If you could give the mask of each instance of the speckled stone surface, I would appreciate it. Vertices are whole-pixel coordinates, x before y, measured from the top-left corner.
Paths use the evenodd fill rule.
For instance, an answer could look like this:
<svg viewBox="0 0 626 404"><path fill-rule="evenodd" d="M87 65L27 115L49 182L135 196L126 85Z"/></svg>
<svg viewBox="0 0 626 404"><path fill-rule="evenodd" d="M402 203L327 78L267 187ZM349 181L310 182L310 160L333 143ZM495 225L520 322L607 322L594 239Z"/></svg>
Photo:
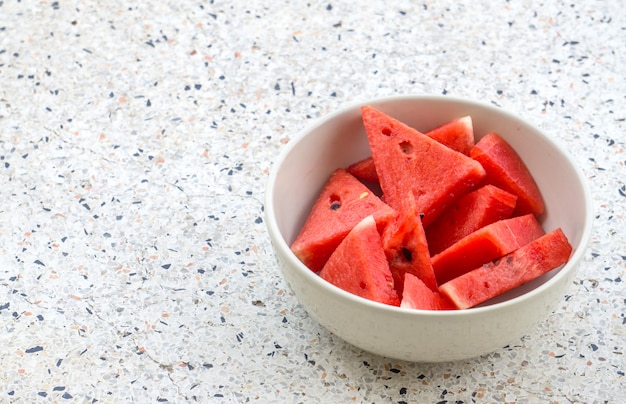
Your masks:
<svg viewBox="0 0 626 404"><path fill-rule="evenodd" d="M626 15L621 1L439 1L435 2L273 1L4 1L0 1L0 340L0 402L204 402L619 403L626 397L626 242L625 238L626 170ZM483 357L454 363L426 364L392 361L356 349L333 336L308 316L280 276L263 221L263 189L274 159L293 135L314 119L356 100L408 93L453 95L493 103L529 119L566 147L587 176L593 193L596 218L591 245L578 275L554 313L516 343Z"/></svg>

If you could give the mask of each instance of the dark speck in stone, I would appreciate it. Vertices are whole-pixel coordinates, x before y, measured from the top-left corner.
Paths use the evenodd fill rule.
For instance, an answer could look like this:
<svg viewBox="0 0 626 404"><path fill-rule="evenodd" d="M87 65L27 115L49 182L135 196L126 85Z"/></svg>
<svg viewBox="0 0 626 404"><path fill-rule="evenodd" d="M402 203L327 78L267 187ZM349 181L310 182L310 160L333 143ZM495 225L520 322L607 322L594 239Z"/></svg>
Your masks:
<svg viewBox="0 0 626 404"><path fill-rule="evenodd" d="M43 351L43 347L39 346L35 346L25 350L25 353L29 354L30 353L34 353L38 352Z"/></svg>

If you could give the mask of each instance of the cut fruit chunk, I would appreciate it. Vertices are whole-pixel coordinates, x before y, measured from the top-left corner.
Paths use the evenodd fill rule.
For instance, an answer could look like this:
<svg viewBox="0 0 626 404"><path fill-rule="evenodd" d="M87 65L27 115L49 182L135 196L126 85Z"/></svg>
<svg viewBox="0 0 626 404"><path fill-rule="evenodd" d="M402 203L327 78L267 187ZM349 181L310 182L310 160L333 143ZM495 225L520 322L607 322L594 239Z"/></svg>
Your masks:
<svg viewBox="0 0 626 404"><path fill-rule="evenodd" d="M516 196L492 185L488 184L459 198L439 216L437 220L425 229L430 254L435 255L469 234L487 225L511 216L516 204Z"/></svg>
<svg viewBox="0 0 626 404"><path fill-rule="evenodd" d="M468 235L440 253L432 257L432 265L439 285L449 281L467 272L513 251L545 234L540 224L532 214L501 220L486 226Z"/></svg>
<svg viewBox="0 0 626 404"><path fill-rule="evenodd" d="M426 133L426 135L446 146L465 155L469 156L471 150L475 143L472 119L469 115L464 117L456 119L434 129Z"/></svg>
<svg viewBox="0 0 626 404"><path fill-rule="evenodd" d="M491 132L478 141L471 151L469 155L483 166L487 174L486 182L497 186L517 196L517 203L513 215L518 216L531 213L538 217L545 209L541 193L532 175L518 153L501 137L497 133Z"/></svg>
<svg viewBox="0 0 626 404"><path fill-rule="evenodd" d="M454 150L468 156L475 143L472 120L470 116L466 116L454 120L432 130L424 134L425 135ZM378 177L374 163L373 157L369 157L352 164L345 169L359 179L367 182L374 183L378 183Z"/></svg>
<svg viewBox="0 0 626 404"><path fill-rule="evenodd" d="M406 212L405 201L407 192L411 192L414 196L418 212L424 215L422 219L424 227L433 222L442 211L459 196L471 190L485 178L485 170L478 162L445 146L399 121L370 106L363 106L362 115L380 184L384 197L384 201L399 212Z"/></svg>
<svg viewBox="0 0 626 404"><path fill-rule="evenodd" d="M403 283L404 285L404 292L402 296L400 307L425 310L452 310L457 308L445 298L437 291L431 290L420 278L409 273L406 273Z"/></svg>
<svg viewBox="0 0 626 404"><path fill-rule="evenodd" d="M301 231L291 246L292 251L308 268L315 272L321 270L327 260L338 245L354 226L367 216L373 215L380 232L395 215L395 210L384 203L356 178L342 169L337 169L331 176L314 205Z"/></svg>
<svg viewBox="0 0 626 404"><path fill-rule="evenodd" d="M402 214L397 215L395 219L391 220L383 232L382 237L384 250L394 279L394 286L399 295L402 296L405 273L410 273L420 278L431 290L436 291L438 286L432 266L425 235L420 216L416 210L412 194L407 194L409 211Z"/></svg>
<svg viewBox="0 0 626 404"><path fill-rule="evenodd" d="M378 177L374 163L373 159L370 156L353 164L347 167L346 170L360 180L371 183L378 183Z"/></svg>
<svg viewBox="0 0 626 404"><path fill-rule="evenodd" d="M442 284L439 288L440 292L461 309L472 307L484 302L498 295L530 281L567 262L572 252L572 248L564 233L559 228L541 237L505 256L498 260L473 270L446 283Z"/></svg>
<svg viewBox="0 0 626 404"><path fill-rule="evenodd" d="M383 248L382 241L373 216L368 216L357 224L343 240L330 257L319 274L323 279L346 291L367 299L386 304L398 306L401 302L393 286L393 280Z"/></svg>

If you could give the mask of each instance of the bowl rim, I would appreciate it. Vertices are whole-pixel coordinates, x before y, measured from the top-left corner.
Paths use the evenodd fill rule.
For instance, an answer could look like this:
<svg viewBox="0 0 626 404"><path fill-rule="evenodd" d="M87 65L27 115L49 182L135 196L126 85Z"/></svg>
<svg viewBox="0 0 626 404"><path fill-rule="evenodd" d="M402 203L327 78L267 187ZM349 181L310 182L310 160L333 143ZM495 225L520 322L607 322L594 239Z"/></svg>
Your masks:
<svg viewBox="0 0 626 404"><path fill-rule="evenodd" d="M318 118L304 127L283 147L273 165L266 183L264 208L266 225L272 243L278 255L289 261L283 264L293 266L306 278L307 282L313 282L327 293L333 293L353 303L367 306L372 309L393 313L420 316L446 317L465 316L480 316L521 304L544 292L565 277L578 266L584 255L590 242L593 224L593 210L591 194L588 182L582 170L574 161L572 157L558 141L550 137L532 123L498 106L471 99L444 95L429 95L407 94L374 98L346 103L335 110ZM279 170L293 149L305 138L308 133L330 121L365 105L404 101L423 101L450 102L487 110L504 116L508 119L522 123L533 130L546 141L551 144L567 163L578 179L583 191L585 211L584 224L580 242L567 262L561 266L557 273L545 282L533 289L516 297L485 306L474 307L462 310L423 310L389 305L367 299L348 292L326 281L303 264L291 250L281 233L275 215L273 193Z"/></svg>

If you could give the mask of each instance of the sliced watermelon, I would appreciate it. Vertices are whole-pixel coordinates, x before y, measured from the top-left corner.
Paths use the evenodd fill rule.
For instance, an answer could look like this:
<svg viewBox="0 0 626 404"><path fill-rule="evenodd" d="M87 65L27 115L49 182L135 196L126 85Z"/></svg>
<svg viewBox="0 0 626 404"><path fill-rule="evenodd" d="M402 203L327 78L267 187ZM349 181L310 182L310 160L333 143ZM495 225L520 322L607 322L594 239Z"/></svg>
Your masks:
<svg viewBox="0 0 626 404"><path fill-rule="evenodd" d="M449 281L467 272L513 251L545 234L540 224L532 214L501 220L481 228L465 237L440 253L432 257L432 265L439 285Z"/></svg>
<svg viewBox="0 0 626 404"><path fill-rule="evenodd" d="M469 156L471 150L475 143L474 133L472 120L470 116L465 116L449 122L426 133L426 135L439 142L465 155Z"/></svg>
<svg viewBox="0 0 626 404"><path fill-rule="evenodd" d="M301 231L291 246L292 251L306 266L315 272L321 270L327 260L338 245L354 226L367 216L373 215L380 232L395 215L395 211L383 202L356 178L342 169L337 169L331 176L314 205Z"/></svg>
<svg viewBox="0 0 626 404"><path fill-rule="evenodd" d="M365 298L382 303L398 306L401 302L393 286L393 280L382 245L382 241L374 218L370 214L356 225L343 240L330 257L319 274L325 280L346 291Z"/></svg>
<svg viewBox="0 0 626 404"><path fill-rule="evenodd" d="M551 270L567 262L572 252L572 247L560 228L542 236L496 261L477 268L446 283L442 284L439 288L440 292L459 308L463 309L475 306L538 277Z"/></svg>
<svg viewBox="0 0 626 404"><path fill-rule="evenodd" d="M404 285L404 292L401 299L400 307L425 310L452 310L457 307L440 294L438 290L434 291L425 284L420 278L409 273L406 273L403 283Z"/></svg>
<svg viewBox="0 0 626 404"><path fill-rule="evenodd" d="M406 212L405 201L407 192L411 192L415 198L418 211L424 215L422 219L424 227L433 222L444 209L457 198L471 190L485 178L485 171L478 162L441 144L371 106L363 106L362 116L383 194L385 202L400 212Z"/></svg>
<svg viewBox="0 0 626 404"><path fill-rule="evenodd" d="M420 217L416 209L412 193L407 196L410 209L403 214L398 214L394 220L390 221L382 234L383 246L394 280L394 286L399 295L402 296L405 273L410 273L420 278L431 290L436 291L438 287L432 265L424 231Z"/></svg>
<svg viewBox="0 0 626 404"><path fill-rule="evenodd" d="M470 151L475 143L472 120L470 116L466 116L449 122L426 133L426 135L452 149L469 156ZM378 178L372 156L352 164L345 169L360 180L372 183L378 183Z"/></svg>
<svg viewBox="0 0 626 404"><path fill-rule="evenodd" d="M378 178L373 160L370 156L353 164L347 167L346 170L360 180L371 183L378 183Z"/></svg>
<svg viewBox="0 0 626 404"><path fill-rule="evenodd" d="M516 204L516 196L492 185L488 184L459 198L449 207L425 230L430 254L435 255L469 234L487 225L511 216Z"/></svg>
<svg viewBox="0 0 626 404"><path fill-rule="evenodd" d="M535 181L527 167L517 152L501 137L497 133L491 132L478 141L471 151L469 155L483 166L487 174L486 181L503 189L517 196L518 200L513 215L517 216L532 213L537 216L541 214L545 208L541 193Z"/></svg>

